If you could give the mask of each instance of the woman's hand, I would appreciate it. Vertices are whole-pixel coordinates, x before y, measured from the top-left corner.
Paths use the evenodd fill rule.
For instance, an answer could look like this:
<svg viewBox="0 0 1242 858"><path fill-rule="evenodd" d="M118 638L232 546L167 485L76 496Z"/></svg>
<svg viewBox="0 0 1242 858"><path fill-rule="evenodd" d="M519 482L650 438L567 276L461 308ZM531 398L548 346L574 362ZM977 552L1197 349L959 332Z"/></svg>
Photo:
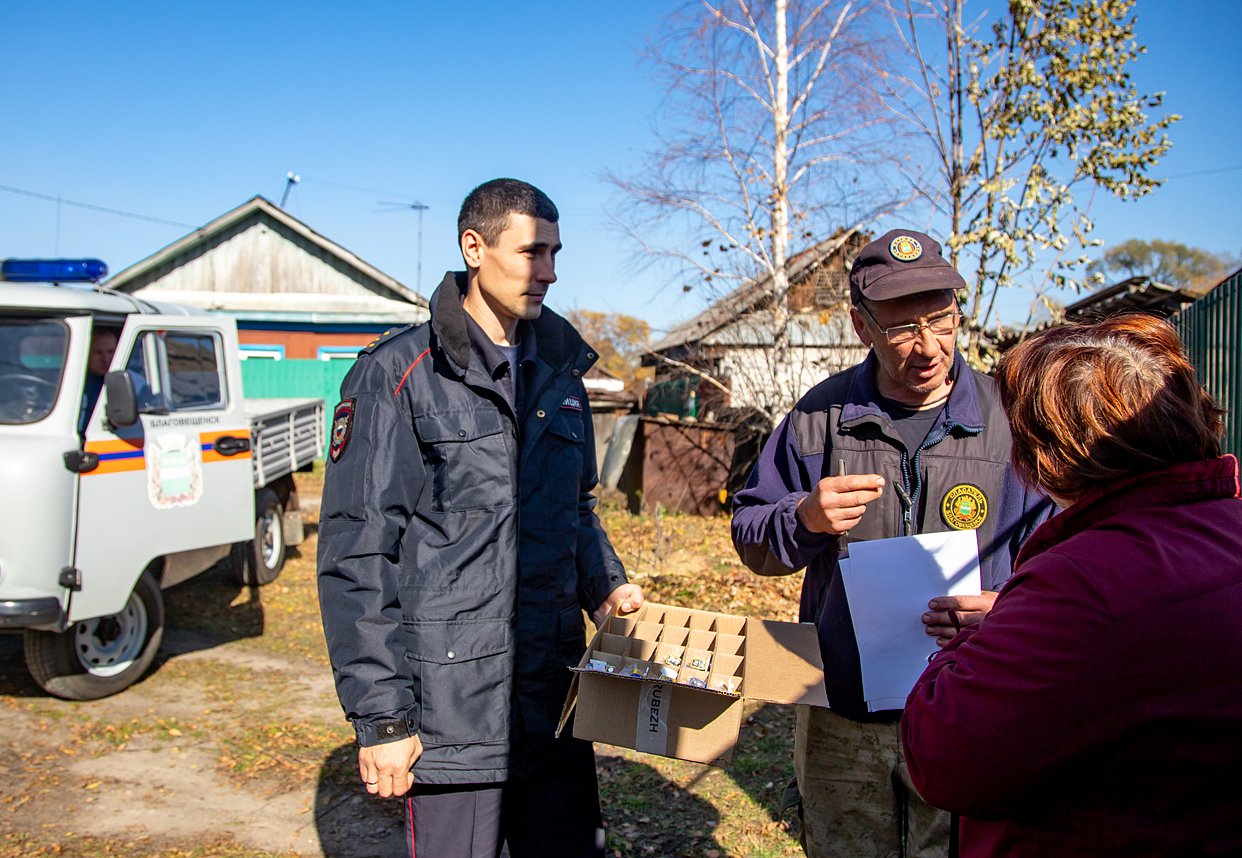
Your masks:
<svg viewBox="0 0 1242 858"><path fill-rule="evenodd" d="M922 618L927 634L936 638L937 645L944 648L963 627L980 622L991 609L998 595L998 592L984 591L978 595L949 596L937 597L929 602L930 611L924 614Z"/></svg>

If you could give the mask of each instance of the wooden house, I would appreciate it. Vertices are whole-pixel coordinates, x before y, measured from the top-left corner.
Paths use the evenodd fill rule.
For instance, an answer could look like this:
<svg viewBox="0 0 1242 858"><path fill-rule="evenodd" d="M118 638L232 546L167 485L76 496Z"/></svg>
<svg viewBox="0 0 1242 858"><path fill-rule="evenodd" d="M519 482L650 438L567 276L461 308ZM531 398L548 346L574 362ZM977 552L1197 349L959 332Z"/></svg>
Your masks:
<svg viewBox="0 0 1242 858"><path fill-rule="evenodd" d="M104 285L140 297L189 305L235 317L244 360L353 360L359 348L394 325L425 321L429 317L427 300L408 287L318 233L265 198L258 196L110 278Z"/></svg>
<svg viewBox="0 0 1242 858"><path fill-rule="evenodd" d="M665 402L660 413L679 414L668 401L682 396L680 389L688 389L680 414L710 421L727 409L759 408L771 414L774 403L788 398L789 392L802 393L826 377L861 361L866 354L850 323L848 273L855 257L871 238L869 234L852 229L837 231L833 236L793 256L787 269L791 285L785 300L789 313L785 330L790 358L775 369L770 362L778 326L769 275L749 280L690 320L673 329L652 347L653 355L643 362L655 366L656 377L648 399ZM713 377L730 391L726 394L711 383L701 383L696 371Z"/></svg>

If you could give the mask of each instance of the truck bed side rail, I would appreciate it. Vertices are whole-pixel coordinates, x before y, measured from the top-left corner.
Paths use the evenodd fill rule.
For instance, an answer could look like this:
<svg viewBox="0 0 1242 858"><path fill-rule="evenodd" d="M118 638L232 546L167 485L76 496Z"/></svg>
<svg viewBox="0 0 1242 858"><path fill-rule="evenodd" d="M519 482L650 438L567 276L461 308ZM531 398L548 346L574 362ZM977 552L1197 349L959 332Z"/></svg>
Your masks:
<svg viewBox="0 0 1242 858"><path fill-rule="evenodd" d="M324 403L320 400L314 403L253 419L251 425L252 454L254 470L254 485L257 489L322 457L324 448Z"/></svg>

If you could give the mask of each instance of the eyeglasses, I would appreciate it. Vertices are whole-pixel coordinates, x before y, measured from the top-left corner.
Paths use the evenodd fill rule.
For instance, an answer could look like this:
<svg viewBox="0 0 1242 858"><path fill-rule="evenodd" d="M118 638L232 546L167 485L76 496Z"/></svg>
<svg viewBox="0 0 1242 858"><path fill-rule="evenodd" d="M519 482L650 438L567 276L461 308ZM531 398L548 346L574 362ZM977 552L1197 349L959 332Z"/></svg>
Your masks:
<svg viewBox="0 0 1242 858"><path fill-rule="evenodd" d="M863 304L859 304L887 339L890 344L899 345L911 342L918 338L923 329L928 329L933 335L942 336L954 333L962 314L958 312L935 318L924 324L915 323L895 326L887 328L882 327L868 308Z"/></svg>

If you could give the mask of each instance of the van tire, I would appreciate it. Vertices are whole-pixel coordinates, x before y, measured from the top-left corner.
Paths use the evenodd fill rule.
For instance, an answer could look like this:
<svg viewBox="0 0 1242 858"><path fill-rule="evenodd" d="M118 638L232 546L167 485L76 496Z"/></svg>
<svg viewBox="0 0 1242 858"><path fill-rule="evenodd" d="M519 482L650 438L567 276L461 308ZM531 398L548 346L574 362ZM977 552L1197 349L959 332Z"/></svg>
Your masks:
<svg viewBox="0 0 1242 858"><path fill-rule="evenodd" d="M237 543L234 547L234 565L243 586L263 586L271 583L280 575L285 558L285 548L283 536L283 508L277 494L268 487L257 491L255 499L256 519L254 540L249 543Z"/></svg>
<svg viewBox="0 0 1242 858"><path fill-rule="evenodd" d="M54 696L70 700L93 700L116 694L137 681L151 665L162 640L165 619L163 602L158 584L150 571L143 571L122 612L116 615L77 622L61 633L27 629L24 633L25 660L30 673L40 687ZM107 630L108 641L101 646L100 626ZM109 655L123 657L122 661L109 663ZM107 648L120 641L120 653ZM126 652L133 651L132 659Z"/></svg>

